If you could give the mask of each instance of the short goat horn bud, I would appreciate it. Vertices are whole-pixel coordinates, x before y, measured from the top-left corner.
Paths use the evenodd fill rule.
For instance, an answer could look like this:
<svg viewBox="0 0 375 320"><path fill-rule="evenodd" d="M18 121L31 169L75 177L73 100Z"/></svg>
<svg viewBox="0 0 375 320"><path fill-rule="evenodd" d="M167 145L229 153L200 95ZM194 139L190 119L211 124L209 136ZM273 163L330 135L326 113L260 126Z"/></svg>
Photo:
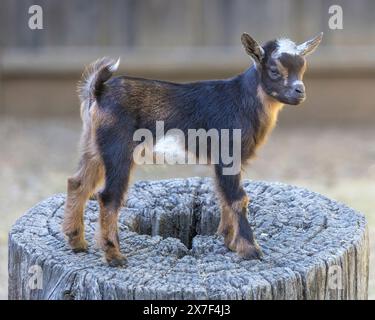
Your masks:
<svg viewBox="0 0 375 320"><path fill-rule="evenodd" d="M321 41L323 36L323 32L320 33L320 34L313 38L299 45L298 45L297 49L300 55L306 56L314 52L316 48L317 48Z"/></svg>

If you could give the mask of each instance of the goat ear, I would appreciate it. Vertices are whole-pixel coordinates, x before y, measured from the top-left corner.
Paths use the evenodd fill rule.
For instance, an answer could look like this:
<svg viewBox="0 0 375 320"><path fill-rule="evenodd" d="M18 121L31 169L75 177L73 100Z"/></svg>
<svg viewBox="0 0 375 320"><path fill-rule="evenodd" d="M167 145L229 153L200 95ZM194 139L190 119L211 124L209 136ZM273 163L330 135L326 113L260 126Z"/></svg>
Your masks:
<svg viewBox="0 0 375 320"><path fill-rule="evenodd" d="M256 63L261 63L264 56L264 51L262 47L248 34L247 33L243 33L241 37L241 41L248 55L249 55L254 59Z"/></svg>
<svg viewBox="0 0 375 320"><path fill-rule="evenodd" d="M320 34L302 44L298 45L297 49L300 55L306 56L314 52L319 45L321 41L323 36L323 32L320 33Z"/></svg>

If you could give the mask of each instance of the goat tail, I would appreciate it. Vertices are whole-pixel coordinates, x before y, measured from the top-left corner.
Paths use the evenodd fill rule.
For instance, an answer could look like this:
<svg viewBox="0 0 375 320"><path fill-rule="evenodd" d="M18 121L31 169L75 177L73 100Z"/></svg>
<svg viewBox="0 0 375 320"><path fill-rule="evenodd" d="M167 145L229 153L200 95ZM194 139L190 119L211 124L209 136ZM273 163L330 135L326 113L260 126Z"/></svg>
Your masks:
<svg viewBox="0 0 375 320"><path fill-rule="evenodd" d="M97 99L100 95L103 87L103 83L107 81L118 68L120 63L120 58L116 61L107 57L104 57L97 60L85 68L81 80L78 84L78 88L77 89L81 104L81 118L85 123L90 117L89 113L90 107Z"/></svg>

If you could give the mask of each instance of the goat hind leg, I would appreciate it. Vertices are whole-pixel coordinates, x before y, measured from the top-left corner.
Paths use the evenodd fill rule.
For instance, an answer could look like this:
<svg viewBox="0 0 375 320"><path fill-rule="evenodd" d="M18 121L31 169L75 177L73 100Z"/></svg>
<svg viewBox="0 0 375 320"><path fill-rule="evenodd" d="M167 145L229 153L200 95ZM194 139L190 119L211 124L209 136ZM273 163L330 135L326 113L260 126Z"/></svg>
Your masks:
<svg viewBox="0 0 375 320"><path fill-rule="evenodd" d="M101 161L94 155L86 153L82 157L79 169L73 177L68 178L67 185L67 197L65 205L65 209L63 225L63 233L67 236L69 244L74 252L79 252L87 250L87 244L84 233L84 208L89 197L95 192L96 188L103 178L103 167Z"/></svg>
<svg viewBox="0 0 375 320"><path fill-rule="evenodd" d="M100 227L99 242L101 247L104 251L106 260L110 266L117 267L126 265L126 257L121 254L119 241L117 221L120 208L123 202L124 195L126 192L128 186L132 161L121 157L117 167L108 167L108 162L106 166L106 181L104 190L99 194L100 214Z"/></svg>
<svg viewBox="0 0 375 320"><path fill-rule="evenodd" d="M100 207L100 224L99 243L104 252L106 261L110 266L117 267L126 265L126 257L121 254L120 247L117 222L119 211L122 204L128 187L130 175L133 163L133 151L132 130L119 130L115 127L108 127L97 131L98 141L98 148L102 157L105 169L105 187L98 195ZM123 127L128 127L125 123Z"/></svg>

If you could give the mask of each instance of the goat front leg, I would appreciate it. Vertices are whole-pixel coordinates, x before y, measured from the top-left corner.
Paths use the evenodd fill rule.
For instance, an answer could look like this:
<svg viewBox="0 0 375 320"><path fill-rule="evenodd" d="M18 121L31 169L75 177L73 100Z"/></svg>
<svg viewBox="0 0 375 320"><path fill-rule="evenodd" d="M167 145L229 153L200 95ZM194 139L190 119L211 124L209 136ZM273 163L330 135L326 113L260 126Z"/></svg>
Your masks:
<svg viewBox="0 0 375 320"><path fill-rule="evenodd" d="M236 252L242 257L246 259L261 259L262 253L256 241L247 217L248 209L249 199L241 185L241 178L240 174L236 175L222 175L222 166L216 165L215 170L217 183L217 187L221 204L221 218L217 233L223 235L225 244L229 249Z"/></svg>

